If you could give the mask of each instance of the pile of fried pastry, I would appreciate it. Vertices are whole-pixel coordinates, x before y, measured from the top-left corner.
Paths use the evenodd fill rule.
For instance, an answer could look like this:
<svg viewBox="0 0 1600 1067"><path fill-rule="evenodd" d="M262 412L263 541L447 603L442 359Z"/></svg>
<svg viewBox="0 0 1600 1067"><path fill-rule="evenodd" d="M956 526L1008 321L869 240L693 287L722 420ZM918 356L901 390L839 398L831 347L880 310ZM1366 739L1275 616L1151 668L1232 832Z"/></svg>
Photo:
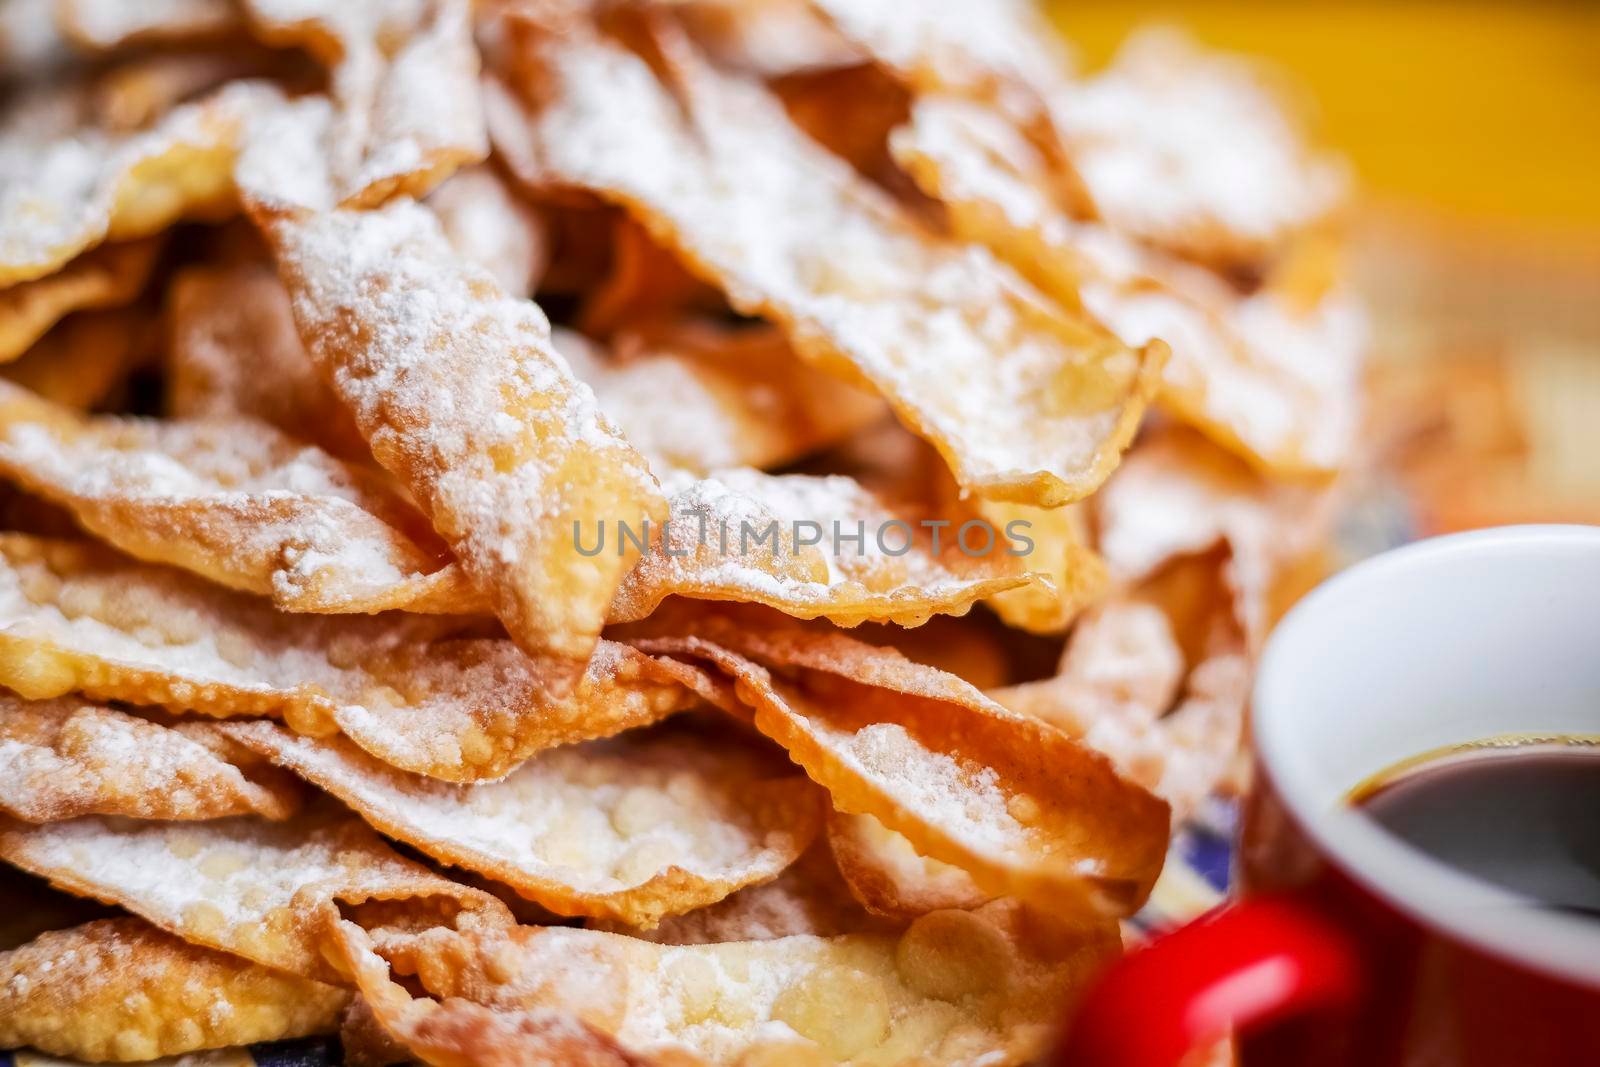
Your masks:
<svg viewBox="0 0 1600 1067"><path fill-rule="evenodd" d="M308 1035L338 1035L349 1064L1008 1064L1040 1057L1160 875L1172 826L1241 781L1240 735L1253 660L1281 604L1315 572L1357 423L1362 320L1335 267L1345 170L1310 146L1291 97L1258 69L1161 31L1135 37L1107 70L1085 74L1025 0L11 0L0 11L0 1048L122 1062Z"/></svg>

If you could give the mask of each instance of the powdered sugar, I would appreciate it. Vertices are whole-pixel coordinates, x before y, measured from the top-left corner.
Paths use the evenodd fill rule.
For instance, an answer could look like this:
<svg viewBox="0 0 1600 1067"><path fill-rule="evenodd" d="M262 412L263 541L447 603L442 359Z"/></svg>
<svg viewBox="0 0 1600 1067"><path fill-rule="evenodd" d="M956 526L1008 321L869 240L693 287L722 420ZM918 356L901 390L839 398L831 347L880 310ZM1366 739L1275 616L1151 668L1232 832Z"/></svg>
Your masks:
<svg viewBox="0 0 1600 1067"><path fill-rule="evenodd" d="M320 171L337 202L365 205L383 201L399 189L419 196L458 166L481 159L488 150L477 88L478 58L471 36L471 5L465 0L368 0L362 3L341 3L336 0L247 0L243 5L258 33L274 41L301 43L331 66L332 116L322 128L311 174Z"/></svg>
<svg viewBox="0 0 1600 1067"><path fill-rule="evenodd" d="M0 809L31 822L55 821L92 813L169 820L203 819L250 813L282 818L292 810L298 798L283 782L256 783L210 748L179 731L117 710L67 700L32 702L0 696Z"/></svg>
<svg viewBox="0 0 1600 1067"><path fill-rule="evenodd" d="M666 510L644 462L599 414L590 388L575 380L550 345L548 324L535 304L506 297L487 274L452 253L431 211L403 200L374 211L293 212L262 219L275 245L299 326L314 359L357 422L376 459L404 482L518 641L532 653L563 653L582 663L599 633L612 588L630 561L625 555L581 559L571 538L571 520L599 513L635 523Z"/></svg>
<svg viewBox="0 0 1600 1067"><path fill-rule="evenodd" d="M997 851L1011 847L1024 830L1007 809L1005 795L998 787L998 775L992 767L965 765L948 755L928 749L913 738L904 727L894 723L874 723L856 731L840 749L862 773L880 782L893 783L897 805L914 811L949 832L956 832Z"/></svg>
<svg viewBox="0 0 1600 1067"><path fill-rule="evenodd" d="M71 511L88 528L138 556L184 566L238 589L267 594L293 610L362 612L397 607L469 610L475 599L457 576L438 574L442 562L412 542L395 524L406 523L407 506L385 493L372 476L245 418L187 421L82 416L0 382L0 407L6 419L0 430L0 471Z"/></svg>
<svg viewBox="0 0 1600 1067"><path fill-rule="evenodd" d="M1270 466L1296 470L1334 468L1347 460L1354 428L1361 335L1358 316L1346 298L1335 293L1305 313L1289 309L1286 298L1267 292L1244 298L1221 278L1138 245L1104 225L1077 223L1051 197L1051 176L1039 154L1001 114L973 101L933 96L918 100L911 125L896 131L892 143L896 155L930 194L944 199L974 239L988 241L1038 275L1037 281L1064 301L1080 300L1131 346L1160 338L1173 349L1163 373L1162 403L1225 442Z"/></svg>
<svg viewBox="0 0 1600 1067"><path fill-rule="evenodd" d="M343 895L436 896L471 900L475 893L396 855L356 820L303 819L288 823L270 823L248 817L186 824L128 823L93 817L35 827L0 828L0 856L77 891L120 903L158 926L192 941L234 953L264 965L309 977L334 977L315 947L310 922L318 903Z"/></svg>
<svg viewBox="0 0 1600 1067"><path fill-rule="evenodd" d="M0 286L45 275L104 238L115 222L118 236L126 239L160 231L190 208L232 195L230 165L245 115L263 101L260 85L237 83L203 101L175 108L148 130L120 137L88 127L62 137L9 127L0 139ZM157 160L186 164L182 183L171 177L176 167L151 166ZM162 196L136 185L146 181L161 183ZM131 195L136 188L148 195Z"/></svg>
<svg viewBox="0 0 1600 1067"><path fill-rule="evenodd" d="M215 34L236 27L238 15L229 0L141 0L135 4L121 0L63 0L58 6L60 21L75 42L97 50L110 50L129 42L176 41Z"/></svg>
<svg viewBox="0 0 1600 1067"><path fill-rule="evenodd" d="M624 203L662 240L677 246L691 265L722 285L736 308L779 318L801 354L820 361L846 360L945 455L963 486L984 494L1055 504L1090 491L1110 467L1142 404L1141 360L1111 339L1054 308L981 248L946 242L921 231L896 205L788 123L780 105L761 89L674 56L690 119L640 60L612 45L564 38L543 57L554 85L533 117L533 145L519 146L515 129L507 134L508 155L529 178L580 184Z"/></svg>
<svg viewBox="0 0 1600 1067"><path fill-rule="evenodd" d="M938 552L915 512L895 510L847 476L774 475L739 467L698 478L683 473L667 479L672 513L663 538L624 580L612 609L613 620L640 619L668 595L759 602L805 619L822 616L848 626L873 618L914 625L937 613L959 613L976 600L1029 582L1022 562L998 546L986 555L968 556L960 550L950 529Z"/></svg>
<svg viewBox="0 0 1600 1067"><path fill-rule="evenodd" d="M319 735L340 730L374 755L400 767L453 780L496 778L538 749L617 732L662 717L687 703L687 693L650 669L652 661L626 647L602 644L571 694L553 696L551 676L568 665L530 659L504 638L459 637L461 621L393 613L376 616L291 616L171 570L132 563L91 549L12 536L0 540L0 606L11 656L0 660L0 681L31 697L56 696L79 688L97 697L200 711L217 716L278 715L297 729Z"/></svg>
<svg viewBox="0 0 1600 1067"><path fill-rule="evenodd" d="M340 742L297 738L268 723L221 727L224 731L335 793L379 827L444 860L487 873L558 913L621 917L647 925L662 915L712 903L743 885L775 875L800 852L816 829L816 795L802 777L762 781L780 768L745 746L707 747L706 738L658 733L553 749L525 763L499 783L456 786L402 774Z"/></svg>
<svg viewBox="0 0 1600 1067"><path fill-rule="evenodd" d="M1050 101L1075 163L1104 219L1119 230L1206 260L1252 257L1327 214L1346 195L1347 172L1336 160L1312 155L1257 71L1237 58L1207 54L1173 31L1150 31L1131 39L1109 71Z"/></svg>

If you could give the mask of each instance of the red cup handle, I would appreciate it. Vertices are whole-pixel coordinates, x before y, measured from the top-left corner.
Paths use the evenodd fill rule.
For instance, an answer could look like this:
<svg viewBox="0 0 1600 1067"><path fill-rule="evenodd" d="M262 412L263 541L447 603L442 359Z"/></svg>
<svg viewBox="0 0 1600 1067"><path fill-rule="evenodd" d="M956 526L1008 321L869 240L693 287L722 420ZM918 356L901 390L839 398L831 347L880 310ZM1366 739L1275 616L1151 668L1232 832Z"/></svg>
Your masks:
<svg viewBox="0 0 1600 1067"><path fill-rule="evenodd" d="M1177 1067L1188 1052L1206 1042L1306 1012L1346 1008L1353 1004L1363 984L1357 953L1346 937L1308 906L1291 896L1257 898L1217 909L1128 954L1112 966L1085 998L1055 1062L1061 1067Z"/></svg>

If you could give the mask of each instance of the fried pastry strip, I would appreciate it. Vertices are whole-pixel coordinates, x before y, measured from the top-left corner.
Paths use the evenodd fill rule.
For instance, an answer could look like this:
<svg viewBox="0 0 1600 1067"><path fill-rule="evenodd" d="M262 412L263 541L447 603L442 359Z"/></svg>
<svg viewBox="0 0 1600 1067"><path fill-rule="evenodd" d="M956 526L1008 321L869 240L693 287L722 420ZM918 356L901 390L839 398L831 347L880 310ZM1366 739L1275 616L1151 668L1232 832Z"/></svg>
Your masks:
<svg viewBox="0 0 1600 1067"><path fill-rule="evenodd" d="M1060 913L1129 914L1142 902L1160 868L1169 817L1166 804L1114 771L1105 758L1035 719L1008 712L953 675L912 663L895 651L862 644L843 635L741 615L658 620L649 624L682 636L637 639L640 649L708 661L736 681L736 694L758 729L779 743L830 794L836 810L869 815L908 838L917 852L964 869L988 893L1018 896Z"/></svg>
<svg viewBox="0 0 1600 1067"><path fill-rule="evenodd" d="M618 338L609 356L581 335L560 328L553 332L554 344L579 378L593 387L600 407L661 477L673 469L701 475L732 467L770 468L786 465L841 440L887 415L879 398L815 370L797 358L781 332L770 326L728 328L692 321Z"/></svg>
<svg viewBox="0 0 1600 1067"><path fill-rule="evenodd" d="M1025 560L1008 552L1001 529L984 528L982 539L966 530L959 535L975 545L971 555L958 540L959 519L931 532L913 509L894 507L846 476L771 475L745 468L713 472L705 478L668 477L671 516L663 538L624 579L610 613L614 622L631 622L648 616L668 596L760 603L800 618L824 617L842 626L882 620L914 627L935 614L964 614L976 601L1036 580L1024 570ZM942 546L933 538L944 533Z"/></svg>
<svg viewBox="0 0 1600 1067"><path fill-rule="evenodd" d="M901 935L795 936L743 943L662 945L599 931L529 927L463 932L438 927L399 945L377 946L357 922L333 920L331 949L372 1006L378 1019L425 1062L450 1065L487 1062L672 1063L1023 1063L1042 1052L1063 1009L1118 945L1114 925L1099 923L1062 931L1007 901L977 912L941 911L920 918ZM393 981L386 956L416 972L426 997L415 997ZM562 1059L549 1061L552 1040L560 1039Z"/></svg>
<svg viewBox="0 0 1600 1067"><path fill-rule="evenodd" d="M503 904L490 895L446 879L397 854L360 820L332 812L309 812L284 823L248 817L187 823L129 823L93 817L35 826L0 820L0 858L51 881L58 888L120 905L185 941L230 953L289 974L338 983L342 977L319 953L318 918L323 907L348 898L373 902L387 913L422 923L456 917L493 926L513 923Z"/></svg>
<svg viewBox="0 0 1600 1067"><path fill-rule="evenodd" d="M1191 669L1176 636L1174 622L1158 604L1140 598L1148 589L1135 596L1108 601L1080 621L1066 649L1058 675L1048 679L992 690L989 695L1009 708L1053 724L1111 758L1124 773L1167 801L1177 821L1189 816L1233 771L1240 745L1251 671L1227 602L1210 603L1211 623L1201 623L1200 646ZM1217 562L1205 559L1195 566L1213 568Z"/></svg>
<svg viewBox="0 0 1600 1067"><path fill-rule="evenodd" d="M910 82L919 91L949 91L998 100L1020 119L1040 110L1046 98L1070 85L1073 61L1064 41L1034 4L1024 0L993 0L980 6L957 0L926 0L911 6L888 0L809 0L812 7L828 19L843 36L876 61Z"/></svg>
<svg viewBox="0 0 1600 1067"><path fill-rule="evenodd" d="M435 544L423 518L391 495L375 476L285 436L265 424L238 417L183 421L81 415L0 381L0 475L69 510L83 527L138 558L182 567L232 589L268 596L283 610L322 613L366 613L396 609L426 612L472 612L482 602L460 571Z"/></svg>
<svg viewBox="0 0 1600 1067"><path fill-rule="evenodd" d="M792 126L778 101L758 84L714 71L670 36L655 42L673 66L671 91L642 59L621 47L576 30L561 34L528 33L530 112L503 91L492 97L492 124L504 155L527 181L581 186L624 206L700 275L721 286L736 309L780 321L801 356L882 393L901 420L938 446L963 488L983 496L1054 506L1091 493L1114 467L1157 383L1164 348L1131 351L1094 323L1048 301L982 249L942 239L924 230L891 199Z"/></svg>
<svg viewBox="0 0 1600 1067"><path fill-rule="evenodd" d="M173 821L209 819L250 813L278 820L293 814L303 798L294 781L251 750L219 737L206 725L191 722L166 725L119 710L68 699L33 702L0 693L0 811L28 822L54 822L94 814Z"/></svg>
<svg viewBox="0 0 1600 1067"><path fill-rule="evenodd" d="M239 17L232 0L143 0L137 3L127 3L122 0L56 0L57 20L65 33L76 45L95 51L106 52L132 45L167 44L211 38L239 28Z"/></svg>
<svg viewBox="0 0 1600 1067"><path fill-rule="evenodd" d="M0 1048L28 1046L57 1057L104 1062L144 1061L206 1049L333 1033L351 996L348 990L273 970L223 952L188 943L135 917L100 920L39 936L36 940L0 955Z"/></svg>
<svg viewBox="0 0 1600 1067"><path fill-rule="evenodd" d="M916 5L916 19L896 0L812 0L851 41L922 94L950 93L995 104L1053 160L1054 180L1080 213L1100 218L1123 235L1222 268L1254 270L1300 234L1326 220L1348 194L1347 176L1338 163L1315 152L1262 73L1238 58L1207 52L1173 31L1148 31L1130 38L1109 70L1089 79L1073 79L1050 43L1055 33L1031 23L1016 4L976 7L954 0Z"/></svg>
<svg viewBox="0 0 1600 1067"><path fill-rule="evenodd" d="M650 929L602 920L590 920L585 926L667 945L709 944L769 940L796 935L833 936L850 933L883 932L893 928L893 923L868 913L852 896L826 841L820 840L772 881L749 886L710 906L667 918Z"/></svg>
<svg viewBox="0 0 1600 1067"><path fill-rule="evenodd" d="M215 218L234 211L236 200L232 174L236 148L248 114L264 102L263 89L256 85L239 85L172 110L149 129L121 136L93 128L48 132L28 128L0 130L0 286L9 286L51 274L87 249L104 241L128 241L158 233L181 217Z"/></svg>
<svg viewBox="0 0 1600 1067"><path fill-rule="evenodd" d="M551 678L567 674L571 664L528 658L505 638L477 636L463 620L392 613L373 617L289 615L168 568L139 564L90 545L0 534L0 683L34 700L74 693L224 717L278 716L298 731L320 737L338 731L383 761L403 769L458 782L500 777L533 752L652 722L686 706L693 698L652 659L620 644L602 642L574 690L554 696Z"/></svg>
<svg viewBox="0 0 1600 1067"><path fill-rule="evenodd" d="M1262 647L1270 621L1270 599L1274 581L1286 566L1312 550L1326 535L1338 489L1268 481L1231 456L1183 428L1169 427L1143 440L1115 479L1096 499L1098 546L1114 578L1125 584L1147 579L1173 558L1201 554L1225 542L1230 556L1224 575L1235 597L1235 613L1252 650Z"/></svg>
<svg viewBox="0 0 1600 1067"><path fill-rule="evenodd" d="M601 516L637 527L665 516L666 504L644 461L598 411L590 388L575 379L551 345L548 323L535 304L506 297L490 276L451 251L431 211L402 200L379 210L318 212L252 207L274 246L300 331L322 375L353 415L376 460L405 484L519 645L533 656L559 656L580 665L594 647L615 588L637 553L579 554L574 525Z"/></svg>
<svg viewBox="0 0 1600 1067"><path fill-rule="evenodd" d="M38 341L18 359L0 368L0 376L54 403L81 410L98 405L113 397L146 355L150 321L143 312L129 307L71 316Z"/></svg>
<svg viewBox="0 0 1600 1067"><path fill-rule="evenodd" d="M447 240L460 255L486 269L512 298L531 296L544 270L549 253L549 239L543 222L530 205L522 200L492 166L481 164L459 170L431 193L426 204L438 218Z"/></svg>
<svg viewBox="0 0 1600 1067"><path fill-rule="evenodd" d="M55 273L0 290L0 364L17 359L65 315L74 311L121 306L132 301L148 280L160 246L156 239L109 245L88 252Z"/></svg>
<svg viewBox="0 0 1600 1067"><path fill-rule="evenodd" d="M481 160L488 151L478 88L478 56L473 40L470 0L367 0L361 3L315 0L241 0L247 18L258 37L272 45L300 45L329 67L335 118L319 145L332 179L337 203L359 207L377 205L397 193L420 197L461 166Z"/></svg>
<svg viewBox="0 0 1600 1067"><path fill-rule="evenodd" d="M486 874L558 914L596 916L650 927L662 917L713 904L741 887L773 878L799 856L819 830L821 806L816 788L769 754L735 738L656 731L554 749L528 760L501 782L453 786L396 771L342 740L298 738L270 722L221 725L218 729L343 800L377 828L443 861Z"/></svg>
<svg viewBox="0 0 1600 1067"><path fill-rule="evenodd" d="M1155 29L1131 36L1107 70L1051 100L1070 157L1100 216L1118 231L1186 257L1227 268L1255 266L1282 250L1295 236L1326 221L1348 197L1349 177L1341 163L1314 150L1268 77L1244 58L1206 51L1187 36L1169 29Z"/></svg>
<svg viewBox="0 0 1600 1067"><path fill-rule="evenodd" d="M1160 337L1173 350L1162 374L1161 405L1262 466L1288 475L1331 471L1346 462L1353 442L1358 394L1356 376L1364 333L1347 299L1334 293L1305 310L1271 290L1246 297L1216 275L1141 247L1101 224L1075 222L1055 193L1047 159L1002 113L979 102L930 94L915 101L911 122L891 135L892 152L925 192L947 204L954 229L966 238L984 243L1047 292L1068 303L1080 302L1132 346Z"/></svg>
<svg viewBox="0 0 1600 1067"><path fill-rule="evenodd" d="M241 263L187 268L176 275L167 293L168 363L166 413L180 419L214 419L244 416L271 424L296 439L313 443L340 458L371 461L367 447L351 416L320 377L297 333L287 294L270 263Z"/></svg>
<svg viewBox="0 0 1600 1067"><path fill-rule="evenodd" d="M829 813L826 838L838 868L852 895L872 914L899 918L912 917L947 908L971 910L993 898L982 890L963 869L920 855L905 837L890 830L871 815L836 812Z"/></svg>

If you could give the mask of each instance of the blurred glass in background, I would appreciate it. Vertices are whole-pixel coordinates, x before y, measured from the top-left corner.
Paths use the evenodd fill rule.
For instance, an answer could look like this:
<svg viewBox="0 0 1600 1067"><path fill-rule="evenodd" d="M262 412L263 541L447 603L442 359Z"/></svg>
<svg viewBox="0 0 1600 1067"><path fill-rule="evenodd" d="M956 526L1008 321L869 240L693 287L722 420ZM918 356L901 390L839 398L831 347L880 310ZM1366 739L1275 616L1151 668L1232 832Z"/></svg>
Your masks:
<svg viewBox="0 0 1600 1067"><path fill-rule="evenodd" d="M1600 3L1384 0L1111 2L1050 4L1051 13L1090 71L1106 63L1132 28L1154 21L1179 25L1209 45L1266 59L1303 91L1322 140L1348 156L1361 184L1351 220L1350 270L1373 311L1371 437L1414 501L1416 534L1517 521L1600 521Z"/></svg>

